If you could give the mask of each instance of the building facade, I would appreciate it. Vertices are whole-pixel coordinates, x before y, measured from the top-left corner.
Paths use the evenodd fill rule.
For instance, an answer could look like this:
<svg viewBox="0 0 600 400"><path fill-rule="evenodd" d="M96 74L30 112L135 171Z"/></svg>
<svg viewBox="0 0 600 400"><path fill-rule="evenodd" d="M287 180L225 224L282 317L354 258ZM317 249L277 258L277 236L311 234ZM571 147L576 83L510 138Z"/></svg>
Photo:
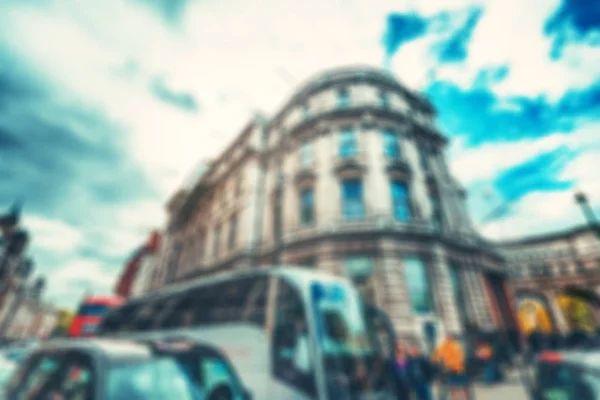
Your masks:
<svg viewBox="0 0 600 400"><path fill-rule="evenodd" d="M538 327L546 331L555 331L563 333L578 329L595 330L600 322L600 314L595 306L596 296L600 296L600 237L597 232L599 227L582 226L564 231L529 237L499 244L507 260L508 268L514 283L517 299L519 314L526 331Z"/></svg>
<svg viewBox="0 0 600 400"><path fill-rule="evenodd" d="M2 312L8 311L12 312L12 317L6 327L2 339L13 340L26 339L35 337L42 338L47 337L51 333L58 321L58 311L53 307L30 298L20 300L16 306L8 305L7 310L2 310Z"/></svg>
<svg viewBox="0 0 600 400"><path fill-rule="evenodd" d="M323 73L311 79L297 91L273 118L255 117L228 148L209 167L191 188L176 193L168 203L169 220L152 285L154 289L175 282L224 270L250 268L254 265L295 264L347 277L355 282L365 297L388 312L401 336L421 336L425 323L461 335L467 326L485 330L514 326L513 303L502 256L474 230L466 209L466 192L450 174L444 155L447 139L434 127L435 111L426 99L402 86L389 73L369 68L345 68Z"/></svg>
<svg viewBox="0 0 600 400"><path fill-rule="evenodd" d="M153 231L146 242L136 250L126 263L121 274L116 283L114 291L116 295L126 298L143 294L149 290L156 261L156 253L160 247L161 235L158 231Z"/></svg>

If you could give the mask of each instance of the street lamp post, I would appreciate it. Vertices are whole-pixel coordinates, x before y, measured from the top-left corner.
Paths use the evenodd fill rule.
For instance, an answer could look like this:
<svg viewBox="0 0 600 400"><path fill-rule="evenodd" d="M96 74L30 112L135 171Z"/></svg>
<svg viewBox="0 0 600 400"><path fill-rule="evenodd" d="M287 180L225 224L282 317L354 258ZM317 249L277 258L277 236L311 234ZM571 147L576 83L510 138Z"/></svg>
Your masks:
<svg viewBox="0 0 600 400"><path fill-rule="evenodd" d="M595 231L596 235L600 238L600 226L598 222L597 218L592 208L589 203L587 196L584 192L576 192L575 195L575 202L579 205L590 228L591 228Z"/></svg>

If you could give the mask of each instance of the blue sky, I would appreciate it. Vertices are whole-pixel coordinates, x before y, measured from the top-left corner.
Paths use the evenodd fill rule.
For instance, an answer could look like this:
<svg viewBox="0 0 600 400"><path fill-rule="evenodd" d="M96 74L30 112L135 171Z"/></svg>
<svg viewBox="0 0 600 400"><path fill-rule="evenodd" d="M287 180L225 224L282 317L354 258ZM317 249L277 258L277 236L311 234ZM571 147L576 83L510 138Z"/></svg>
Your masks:
<svg viewBox="0 0 600 400"><path fill-rule="evenodd" d="M0 207L9 207L14 198L24 198L25 224L33 234L32 251L40 274L49 275L48 299L72 306L89 287L97 292L109 292L128 255L142 242L151 229L164 223L163 203L200 160L214 157L242 128L256 109L272 114L304 79L324 68L357 63L389 68L406 85L427 94L438 109L438 125L452 141L447 153L453 173L468 188L472 217L483 233L492 238L524 235L583 222L571 194L577 187L587 192L597 210L600 203L600 183L596 175L600 162L600 10L596 0L495 0L365 1L351 0L291 2L287 0L227 1L105 0L92 3L82 0L6 0L0 3L0 198ZM503 202L511 204L496 219L481 221Z"/></svg>

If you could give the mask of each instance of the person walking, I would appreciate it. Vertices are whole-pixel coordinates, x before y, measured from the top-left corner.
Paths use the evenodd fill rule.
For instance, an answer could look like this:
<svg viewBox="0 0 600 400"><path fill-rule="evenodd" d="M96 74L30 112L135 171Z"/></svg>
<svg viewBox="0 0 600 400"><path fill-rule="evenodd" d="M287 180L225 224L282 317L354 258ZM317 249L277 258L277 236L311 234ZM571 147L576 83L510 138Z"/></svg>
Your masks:
<svg viewBox="0 0 600 400"><path fill-rule="evenodd" d="M408 376L408 356L404 342L399 341L396 346L395 357L395 373L394 375L396 384L397 392L399 395L399 399L410 399L410 388Z"/></svg>
<svg viewBox="0 0 600 400"><path fill-rule="evenodd" d="M422 354L421 349L417 344L413 344L409 350L408 361L407 365L408 371L408 380L417 400L433 400L431 384L434 376L434 368L430 360Z"/></svg>
<svg viewBox="0 0 600 400"><path fill-rule="evenodd" d="M494 358L494 353L491 345L483 340L478 344L476 351L476 356L483 368L483 374L484 380L486 384L491 384L497 382L496 366Z"/></svg>
<svg viewBox="0 0 600 400"><path fill-rule="evenodd" d="M466 373L465 362L465 356L463 348L459 341L447 333L444 338L432 355L432 362L439 364L443 372L445 383L449 389L451 398L455 400L471 400L471 394L469 388L469 381Z"/></svg>

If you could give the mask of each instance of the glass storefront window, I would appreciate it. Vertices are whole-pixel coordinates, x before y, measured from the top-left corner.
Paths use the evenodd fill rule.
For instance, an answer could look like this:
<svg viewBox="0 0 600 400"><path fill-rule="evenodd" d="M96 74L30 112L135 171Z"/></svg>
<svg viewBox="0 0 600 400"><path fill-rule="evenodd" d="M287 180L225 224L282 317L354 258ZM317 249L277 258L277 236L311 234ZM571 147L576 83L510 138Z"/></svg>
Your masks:
<svg viewBox="0 0 600 400"><path fill-rule="evenodd" d="M409 299L412 311L417 314L424 314L432 312L432 303L429 279L425 264L421 258L417 257L405 257L403 260L405 280L408 290Z"/></svg>

